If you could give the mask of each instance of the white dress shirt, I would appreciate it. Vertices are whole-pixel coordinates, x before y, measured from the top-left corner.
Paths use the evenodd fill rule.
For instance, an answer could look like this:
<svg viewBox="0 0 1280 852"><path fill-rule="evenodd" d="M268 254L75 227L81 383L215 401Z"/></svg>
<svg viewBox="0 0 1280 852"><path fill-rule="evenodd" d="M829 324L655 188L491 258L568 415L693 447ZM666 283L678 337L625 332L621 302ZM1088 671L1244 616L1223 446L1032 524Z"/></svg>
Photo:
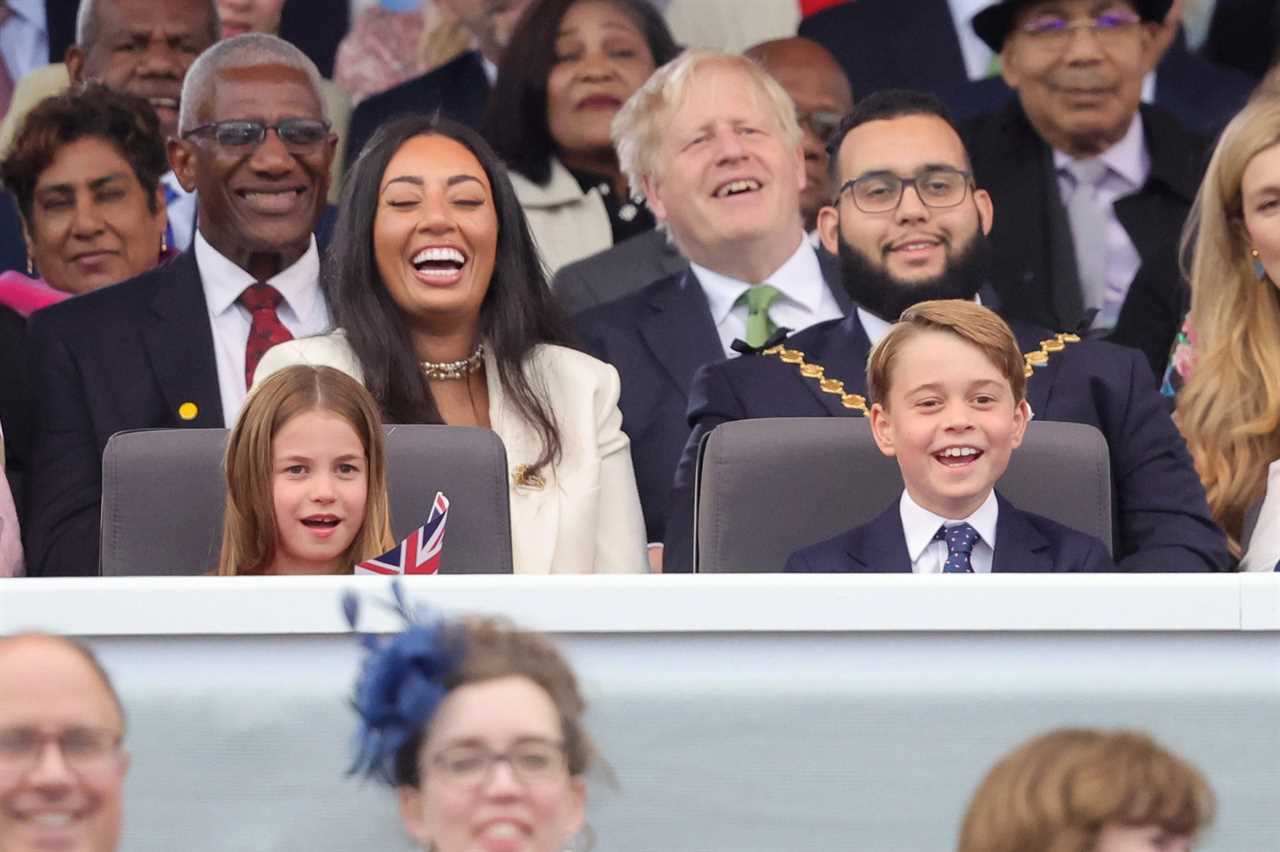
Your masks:
<svg viewBox="0 0 1280 852"><path fill-rule="evenodd" d="M257 282L252 275L219 253L197 232L194 242L194 249L212 329L218 378L225 423L229 429L233 426L247 395L244 376L246 347L252 321L251 312L237 301L244 289ZM325 301L319 287L319 255L313 236L311 245L301 258L266 282L279 291L283 298L278 310L279 319L295 338L317 335L330 330L331 322Z"/></svg>
<svg viewBox="0 0 1280 852"><path fill-rule="evenodd" d="M974 513L963 519L946 519L918 505L904 489L900 502L900 511L908 555L911 560L913 573L941 573L948 557L948 549L945 541L933 540L940 527L969 523L980 536L969 556L974 573L991 573L999 508L994 490L989 492L986 500Z"/></svg>
<svg viewBox="0 0 1280 852"><path fill-rule="evenodd" d="M821 321L840 317L844 314L826 283L815 251L806 239L802 239L793 255L763 281L779 289L780 295L769 308L769 316L775 326L784 327L797 331ZM691 262L691 267L703 289L726 356L731 358L737 354L729 346L736 339L745 339L748 309L746 304L737 304L738 299L753 285L721 274Z"/></svg>
<svg viewBox="0 0 1280 852"><path fill-rule="evenodd" d="M1140 114L1135 114L1124 137L1097 157L1109 167L1098 189L1099 202L1106 205L1109 212L1105 243L1107 295L1108 302L1115 300L1117 305L1122 304L1129 288L1141 264L1141 257L1114 211L1114 203L1119 199L1137 192L1145 185L1151 170L1151 162L1147 148ZM1060 192L1063 199L1069 198L1074 189L1074 182L1068 171L1070 156L1054 149L1053 154Z"/></svg>
<svg viewBox="0 0 1280 852"><path fill-rule="evenodd" d="M184 251L189 248L196 228L196 194L187 192L181 185L172 170L162 175L161 182L166 190L167 215L170 231L173 236L172 248L176 251Z"/></svg>
<svg viewBox="0 0 1280 852"><path fill-rule="evenodd" d="M0 54L15 84L30 71L50 63L46 12L44 0L8 0L7 4L14 14L0 29ZM60 61L62 57L53 57L54 61Z"/></svg>

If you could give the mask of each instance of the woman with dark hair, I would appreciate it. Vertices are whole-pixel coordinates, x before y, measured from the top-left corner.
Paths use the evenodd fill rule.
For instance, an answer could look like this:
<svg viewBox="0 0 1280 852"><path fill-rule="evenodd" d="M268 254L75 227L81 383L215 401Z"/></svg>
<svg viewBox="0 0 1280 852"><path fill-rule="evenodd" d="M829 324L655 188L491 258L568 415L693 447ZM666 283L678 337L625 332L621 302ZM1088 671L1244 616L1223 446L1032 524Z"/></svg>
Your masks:
<svg viewBox="0 0 1280 852"><path fill-rule="evenodd" d="M610 134L612 120L622 105L656 69L680 53L662 17L647 0L539 0L528 8L503 54L483 133L510 168L514 185L548 272L654 227L653 215L636 201L620 171Z"/></svg>
<svg viewBox="0 0 1280 852"><path fill-rule="evenodd" d="M0 178L17 201L28 251L28 277L14 270L0 275L0 302L26 316L48 304L123 281L154 267L167 252L164 240L167 218L160 176L169 169L157 117L146 101L88 82L82 86L44 100L26 116L9 154L0 166Z"/></svg>
<svg viewBox="0 0 1280 852"><path fill-rule="evenodd" d="M568 347L564 320L551 300L526 223L503 165L475 132L444 119L410 115L386 125L370 141L354 165L345 187L323 287L338 330L328 336L292 341L272 348L259 364L255 382L291 363L334 366L363 381L391 423L438 423L492 428L503 441L512 471L510 499L514 566L517 573L644 571L646 563L643 525L629 450L618 409L619 379L615 369Z"/></svg>

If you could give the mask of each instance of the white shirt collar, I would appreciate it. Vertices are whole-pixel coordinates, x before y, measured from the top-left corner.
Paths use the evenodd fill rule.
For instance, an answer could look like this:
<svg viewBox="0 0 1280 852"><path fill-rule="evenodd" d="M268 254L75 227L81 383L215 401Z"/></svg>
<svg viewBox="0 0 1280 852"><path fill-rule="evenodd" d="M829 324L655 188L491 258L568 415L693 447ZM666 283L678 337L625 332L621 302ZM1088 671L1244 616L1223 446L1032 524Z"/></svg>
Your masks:
<svg viewBox="0 0 1280 852"><path fill-rule="evenodd" d="M815 311L821 300L825 283L816 253L807 239L802 237L795 251L779 268L758 283L768 283L781 291L781 296ZM718 328L735 306L739 298L753 283L736 279L691 262L690 266L706 295L713 321Z"/></svg>
<svg viewBox="0 0 1280 852"><path fill-rule="evenodd" d="M245 288L257 282L253 276L217 251L197 229L194 239L194 251L211 317L218 316L231 309ZM308 249L300 258L267 281L281 293L285 302L298 317L310 317L322 298L317 284L320 270L318 249L313 235Z"/></svg>
<svg viewBox="0 0 1280 852"><path fill-rule="evenodd" d="M981 539L994 551L996 543L995 538L999 507L993 488L989 492L987 498L975 512L963 519L949 519L938 515L918 505L904 488L900 501L900 511L908 554L913 565L917 562L941 526L951 526L961 523L968 523L977 531Z"/></svg>
<svg viewBox="0 0 1280 852"><path fill-rule="evenodd" d="M1118 142L1099 155L1098 159L1107 165L1110 173L1118 176L1126 182L1134 192L1145 184L1150 171L1150 158L1145 141L1145 135L1140 113L1135 113L1125 134ZM1060 172L1067 170L1073 158L1065 153L1055 149L1053 153L1055 168Z"/></svg>

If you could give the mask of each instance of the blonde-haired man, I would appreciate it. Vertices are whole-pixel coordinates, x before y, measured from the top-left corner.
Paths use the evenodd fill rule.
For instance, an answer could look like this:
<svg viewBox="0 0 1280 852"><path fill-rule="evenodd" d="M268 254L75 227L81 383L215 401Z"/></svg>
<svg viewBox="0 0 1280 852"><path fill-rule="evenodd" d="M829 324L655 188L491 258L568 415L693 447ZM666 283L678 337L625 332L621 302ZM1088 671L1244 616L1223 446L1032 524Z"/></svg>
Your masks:
<svg viewBox="0 0 1280 852"><path fill-rule="evenodd" d="M790 96L759 65L743 56L692 50L658 70L632 97L615 118L613 137L622 169L691 266L686 271L655 282L639 292L581 314L577 325L589 352L615 365L622 377L622 408L651 542L661 539L674 468L689 431L684 416L691 376L700 365L734 355L735 339L757 347L782 327L796 329L843 315L847 301L825 281L816 251L807 239L800 212L800 194L806 180L801 132Z"/></svg>

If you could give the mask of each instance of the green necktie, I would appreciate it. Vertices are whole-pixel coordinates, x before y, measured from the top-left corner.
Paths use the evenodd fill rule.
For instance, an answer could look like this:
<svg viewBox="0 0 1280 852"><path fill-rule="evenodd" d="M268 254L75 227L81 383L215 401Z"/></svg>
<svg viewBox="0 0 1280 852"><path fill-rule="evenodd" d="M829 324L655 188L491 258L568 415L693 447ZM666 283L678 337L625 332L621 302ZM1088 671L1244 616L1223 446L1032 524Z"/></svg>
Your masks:
<svg viewBox="0 0 1280 852"><path fill-rule="evenodd" d="M746 304L748 309L746 328L746 341L750 346L759 347L776 332L777 327L768 315L769 307L782 294L777 288L765 282L748 288L737 300L737 304Z"/></svg>

